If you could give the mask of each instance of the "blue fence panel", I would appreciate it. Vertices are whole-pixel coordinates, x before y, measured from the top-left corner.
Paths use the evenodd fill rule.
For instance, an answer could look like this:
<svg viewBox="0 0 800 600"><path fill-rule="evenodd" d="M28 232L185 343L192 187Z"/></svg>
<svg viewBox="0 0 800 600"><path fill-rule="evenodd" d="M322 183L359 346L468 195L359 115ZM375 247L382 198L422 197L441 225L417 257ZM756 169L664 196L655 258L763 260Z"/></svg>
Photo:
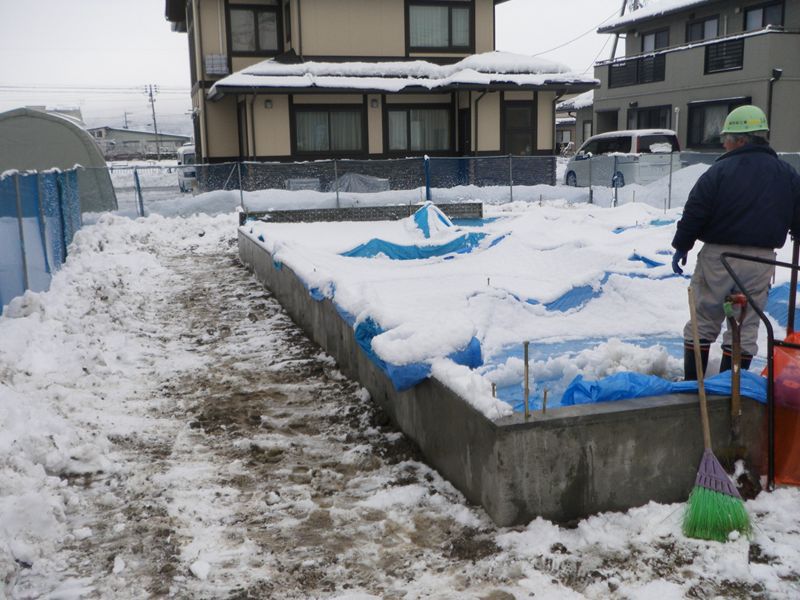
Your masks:
<svg viewBox="0 0 800 600"><path fill-rule="evenodd" d="M77 181L77 170L58 173L61 202L61 210L63 215L64 231L64 240L67 247L71 243L75 234L82 225L79 193Z"/></svg>
<svg viewBox="0 0 800 600"><path fill-rule="evenodd" d="M20 237L15 179L12 175L0 180L0 311L13 298L25 292L25 278L23 264L22 242Z"/></svg>
<svg viewBox="0 0 800 600"><path fill-rule="evenodd" d="M64 237L64 218L61 208L59 193L58 177L56 173L49 172L40 175L40 200L44 217L44 225L48 259L52 270L56 270L66 259L66 243Z"/></svg>
<svg viewBox="0 0 800 600"><path fill-rule="evenodd" d="M22 216L21 225L23 233L25 264L27 271L28 289L38 292L48 289L51 277L48 263L46 258L43 226L39 197L38 174L18 175L19 195Z"/></svg>

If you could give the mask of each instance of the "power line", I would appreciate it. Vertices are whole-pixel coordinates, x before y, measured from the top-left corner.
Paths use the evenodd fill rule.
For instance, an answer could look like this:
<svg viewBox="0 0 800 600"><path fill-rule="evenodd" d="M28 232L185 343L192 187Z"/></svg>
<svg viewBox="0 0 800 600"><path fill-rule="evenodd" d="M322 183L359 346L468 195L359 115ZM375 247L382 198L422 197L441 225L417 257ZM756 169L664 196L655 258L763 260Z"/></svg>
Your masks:
<svg viewBox="0 0 800 600"><path fill-rule="evenodd" d="M599 23L577 37L572 39L557 46L541 52L531 55L534 56L539 56L553 51L564 47L582 38L591 33L595 32L597 28L615 16L617 16L619 11L615 9L613 13L604 19Z"/></svg>
<svg viewBox="0 0 800 600"><path fill-rule="evenodd" d="M607 45L611 38L612 37L607 37L602 47L593 60L581 74L585 74L596 62L605 49Z"/></svg>
<svg viewBox="0 0 800 600"><path fill-rule="evenodd" d="M0 91L20 93L42 92L81 93L104 94L137 94L141 92L141 87L113 86L41 86L31 85L27 86L21 85L0 85ZM158 91L168 94L189 94L189 88L167 87L160 87Z"/></svg>

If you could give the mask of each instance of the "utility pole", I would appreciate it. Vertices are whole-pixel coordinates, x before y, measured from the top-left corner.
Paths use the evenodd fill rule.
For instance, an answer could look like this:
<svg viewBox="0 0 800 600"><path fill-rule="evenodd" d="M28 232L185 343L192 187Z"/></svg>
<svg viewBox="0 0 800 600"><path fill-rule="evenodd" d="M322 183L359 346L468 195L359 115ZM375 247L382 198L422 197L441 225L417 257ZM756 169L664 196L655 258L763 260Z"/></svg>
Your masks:
<svg viewBox="0 0 800 600"><path fill-rule="evenodd" d="M155 106L155 96L158 92L158 85L147 85L145 88L145 94L148 95L151 106L154 132L156 137L157 160L160 160L160 141L156 119Z"/></svg>

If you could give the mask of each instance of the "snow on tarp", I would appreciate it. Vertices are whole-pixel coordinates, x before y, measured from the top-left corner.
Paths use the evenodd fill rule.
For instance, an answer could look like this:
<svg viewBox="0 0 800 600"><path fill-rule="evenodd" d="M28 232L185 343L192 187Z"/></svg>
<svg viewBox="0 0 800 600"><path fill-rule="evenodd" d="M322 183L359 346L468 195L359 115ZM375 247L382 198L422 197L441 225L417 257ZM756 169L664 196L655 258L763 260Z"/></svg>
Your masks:
<svg viewBox="0 0 800 600"><path fill-rule="evenodd" d="M790 283L786 282L776 286L770 290L766 307L766 312L771 316L775 318L781 326L786 327L788 323L788 311ZM800 308L796 308L795 313L795 324L800 326ZM800 307L800 303L796 302L796 307ZM775 337L780 337L777 333Z"/></svg>
<svg viewBox="0 0 800 600"><path fill-rule="evenodd" d="M430 238L432 233L437 233L453 227L453 224L447 216L431 202L426 202L420 209L416 211L412 218L417 227L421 230L425 238Z"/></svg>
<svg viewBox="0 0 800 600"><path fill-rule="evenodd" d="M565 406L659 396L677 393L697 393L698 385L696 381L686 381L672 382L656 376L630 372L621 372L596 381L587 381L579 374L567 388L561 400L561 405ZM741 394L762 403L767 401L767 380L752 371L741 371ZM731 371L726 371L705 379L705 389L708 394L717 395L731 395Z"/></svg>
<svg viewBox="0 0 800 600"><path fill-rule="evenodd" d="M431 372L431 363L413 363L402 365L391 364L378 357L372 346L373 339L385 332L373 319L368 317L356 325L355 332L355 340L373 363L380 367L389 378L397 391L403 391L408 390L429 377ZM455 363L473 369L483 364L480 342L473 336L465 347L456 350L447 357Z"/></svg>

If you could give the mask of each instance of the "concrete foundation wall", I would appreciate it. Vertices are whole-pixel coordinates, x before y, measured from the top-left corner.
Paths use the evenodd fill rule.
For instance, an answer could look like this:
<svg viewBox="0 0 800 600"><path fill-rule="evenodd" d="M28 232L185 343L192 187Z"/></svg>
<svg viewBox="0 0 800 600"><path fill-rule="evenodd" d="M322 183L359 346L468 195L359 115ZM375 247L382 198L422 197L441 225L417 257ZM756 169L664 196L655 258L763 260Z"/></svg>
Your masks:
<svg viewBox="0 0 800 600"><path fill-rule="evenodd" d="M564 523L606 510L623 510L652 501L675 502L687 500L703 452L697 396L679 395L555 409L533 415L528 423L520 413L493 423L439 381L430 378L409 391L397 393L389 380L356 344L352 329L339 315L331 300L314 301L299 278L287 267L276 268L268 251L239 231L239 257L272 292L307 335L336 359L343 373L361 383L391 418L420 448L427 461L466 496L469 501L481 505L499 526L523 524L538 516ZM729 398L710 398L712 436L717 450L730 444ZM764 412L760 404L744 399L743 439L747 448L760 449ZM758 465L763 459L753 451L749 463Z"/></svg>

